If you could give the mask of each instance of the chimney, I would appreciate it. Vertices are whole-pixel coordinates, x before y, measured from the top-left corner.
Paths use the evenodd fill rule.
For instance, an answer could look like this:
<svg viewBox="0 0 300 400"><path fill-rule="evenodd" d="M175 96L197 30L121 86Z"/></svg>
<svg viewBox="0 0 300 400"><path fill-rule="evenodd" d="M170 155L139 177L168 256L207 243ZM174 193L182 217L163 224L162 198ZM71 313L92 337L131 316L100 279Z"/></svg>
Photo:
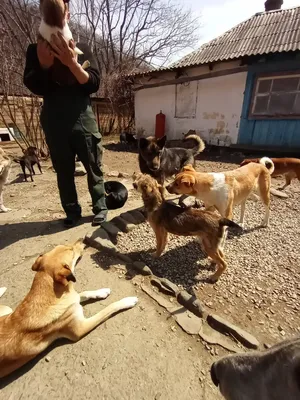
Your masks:
<svg viewBox="0 0 300 400"><path fill-rule="evenodd" d="M266 0L264 4L265 6L265 10L266 12L276 10L282 9L281 8L283 4L283 0Z"/></svg>

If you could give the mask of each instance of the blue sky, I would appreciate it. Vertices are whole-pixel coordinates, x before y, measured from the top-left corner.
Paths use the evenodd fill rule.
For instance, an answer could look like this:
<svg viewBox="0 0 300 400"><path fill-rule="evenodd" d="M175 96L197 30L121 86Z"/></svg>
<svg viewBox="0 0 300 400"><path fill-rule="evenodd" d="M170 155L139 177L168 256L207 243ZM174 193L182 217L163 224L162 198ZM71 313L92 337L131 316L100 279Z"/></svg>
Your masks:
<svg viewBox="0 0 300 400"><path fill-rule="evenodd" d="M200 32L201 39L199 45L215 38L234 26L258 12L264 11L264 4L265 0L188 0L179 0L180 3L192 9L195 14L201 16L201 21L202 25ZM281 8L288 8L296 6L300 6L300 0L284 0L283 7ZM185 53L180 54L180 56L184 55L190 52L190 49Z"/></svg>

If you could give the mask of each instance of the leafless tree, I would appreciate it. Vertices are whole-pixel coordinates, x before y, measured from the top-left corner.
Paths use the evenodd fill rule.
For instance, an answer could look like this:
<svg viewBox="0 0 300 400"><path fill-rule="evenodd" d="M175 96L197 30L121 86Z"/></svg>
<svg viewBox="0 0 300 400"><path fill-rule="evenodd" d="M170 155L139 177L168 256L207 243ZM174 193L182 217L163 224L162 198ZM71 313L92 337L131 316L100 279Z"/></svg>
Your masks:
<svg viewBox="0 0 300 400"><path fill-rule="evenodd" d="M198 41L200 24L199 18L193 16L192 11L172 0L74 0L71 4L71 15L78 26L86 28L78 32L78 40L88 41L97 57L98 65L102 75L101 94L110 99L114 109L118 114L131 113L131 123L133 119L133 94L131 90L131 83L127 75L154 65L165 65L178 53L184 49L193 48Z"/></svg>
<svg viewBox="0 0 300 400"><path fill-rule="evenodd" d="M128 74L155 65L165 65L181 50L194 47L199 38L199 19L195 18L190 10L173 0L71 0L71 6L72 28L75 40L88 42L96 56L101 76L101 88L98 95L110 98L115 121L117 115L121 129L127 129L133 123L133 95ZM39 0L0 0L0 55L2 62L2 75L0 75L0 93L5 95L3 99L20 94L29 94L22 84L22 79L27 45L36 41L39 18ZM38 107L39 101L33 101L34 107Z"/></svg>
<svg viewBox="0 0 300 400"><path fill-rule="evenodd" d="M89 37L85 38L92 44L101 62L101 66L109 73L111 66L116 67L121 71L124 64L131 60L134 67L138 68L140 65L151 64L161 65L168 63L174 55L184 49L193 48L199 39L199 31L200 23L199 18L193 16L192 11L172 0L73 0L72 5L72 10L75 17L81 16L81 26L85 22L89 32Z"/></svg>
<svg viewBox="0 0 300 400"><path fill-rule="evenodd" d="M30 145L36 146L43 155L48 155L48 150L40 124L39 118L41 103L41 99L29 93L23 84L23 75L26 51L28 44L36 41L38 24L39 22L38 1L28 0L2 0L0 4L0 57L1 61L0 68L0 121L8 128L13 127L15 134L13 134L16 141L22 149Z"/></svg>

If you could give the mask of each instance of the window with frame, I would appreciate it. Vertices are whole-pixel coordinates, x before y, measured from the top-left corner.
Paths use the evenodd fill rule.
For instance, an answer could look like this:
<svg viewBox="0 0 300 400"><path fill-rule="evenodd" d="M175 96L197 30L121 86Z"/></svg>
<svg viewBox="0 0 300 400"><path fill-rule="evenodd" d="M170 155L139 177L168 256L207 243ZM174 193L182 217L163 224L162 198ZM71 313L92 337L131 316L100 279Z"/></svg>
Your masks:
<svg viewBox="0 0 300 400"><path fill-rule="evenodd" d="M254 89L250 117L255 118L261 118L265 117L270 118L279 118L290 117L300 118L300 73L296 74L287 74L279 76L266 76L258 78Z"/></svg>

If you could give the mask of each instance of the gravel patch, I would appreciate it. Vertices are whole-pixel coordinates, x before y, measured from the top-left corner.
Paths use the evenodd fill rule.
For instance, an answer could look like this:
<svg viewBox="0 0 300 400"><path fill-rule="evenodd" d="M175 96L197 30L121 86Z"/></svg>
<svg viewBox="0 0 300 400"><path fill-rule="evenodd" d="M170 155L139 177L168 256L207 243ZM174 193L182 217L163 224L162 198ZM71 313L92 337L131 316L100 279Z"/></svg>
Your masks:
<svg viewBox="0 0 300 400"><path fill-rule="evenodd" d="M158 261L149 254L155 250L155 236L148 223L144 223L128 234L124 235L117 245L119 251L135 259L143 261L149 266L156 275L167 278L196 295L207 307L257 335L265 343L274 343L300 331L300 307L299 303L300 293L300 274L299 270L300 252L299 240L300 236L300 224L299 185L296 181L285 191L289 194L289 199L282 199L272 196L270 223L269 228L258 228L264 218L264 208L260 201L256 202L252 201L247 202L245 219L246 225L244 233L240 236L229 235L225 248L225 252L228 263L228 269L221 277L218 283L214 285L200 282L213 272L208 260L203 254L199 245L194 238L177 237L169 234L169 240L166 250ZM220 163L216 169L216 163L201 163L201 170L231 169L233 165ZM277 179L272 181L275 188L281 185L282 181ZM234 220L239 221L239 208L236 208Z"/></svg>

